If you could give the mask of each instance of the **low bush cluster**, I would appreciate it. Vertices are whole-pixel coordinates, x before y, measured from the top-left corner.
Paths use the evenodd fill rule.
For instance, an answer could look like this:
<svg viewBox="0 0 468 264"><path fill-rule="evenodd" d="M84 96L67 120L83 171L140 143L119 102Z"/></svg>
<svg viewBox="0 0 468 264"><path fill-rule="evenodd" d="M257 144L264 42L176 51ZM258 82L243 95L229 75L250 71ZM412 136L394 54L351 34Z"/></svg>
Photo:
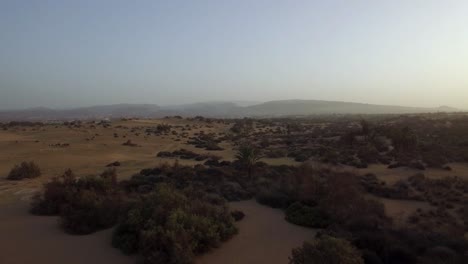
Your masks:
<svg viewBox="0 0 468 264"><path fill-rule="evenodd" d="M238 210L235 210L231 212L231 215L236 222L242 220L245 216L245 215L242 211Z"/></svg>
<svg viewBox="0 0 468 264"><path fill-rule="evenodd" d="M286 216L286 220L292 223L303 226L314 228L326 228L331 222L329 217L325 211L317 207L313 207L303 204L299 202L295 202L288 207L285 212Z"/></svg>
<svg viewBox="0 0 468 264"><path fill-rule="evenodd" d="M198 255L218 246L237 232L233 219L227 208L221 200L215 202L203 193L191 189L179 190L164 184L159 186L152 192L146 196L142 197L132 205L130 210L124 216L115 230L113 237L113 245L128 254L140 253L146 263L191 263L194 256Z"/></svg>
<svg viewBox="0 0 468 264"><path fill-rule="evenodd" d="M265 190L258 193L255 198L258 203L269 206L273 208L287 208L290 203L292 202L288 195L277 190Z"/></svg>
<svg viewBox="0 0 468 264"><path fill-rule="evenodd" d="M115 170L109 169L100 176L90 176L81 178L77 178L71 170L67 170L61 177L55 178L51 181L45 184L43 192L33 197L31 208L31 213L38 215L59 215L61 225L68 233L77 234L87 234L113 226L116 222L122 205L120 197L116 188L116 179Z"/></svg>
<svg viewBox="0 0 468 264"><path fill-rule="evenodd" d="M351 243L346 240L324 235L315 239L314 241L306 242L300 247L292 250L292 255L289 261L290 264L313 264L317 263L324 264L363 264L365 263L360 253Z"/></svg>
<svg viewBox="0 0 468 264"><path fill-rule="evenodd" d="M143 263L192 263L194 257L218 246L237 232L234 222L242 219L245 215L240 211L230 212L224 199L212 191L208 192L213 186L225 186L223 178L219 171L202 166L192 167L181 166L176 163L172 166L164 165L156 168L143 170L129 180L118 183L115 168L109 168L98 176L76 177L71 170L45 184L43 192L34 197L31 207L31 213L39 215L59 215L61 227L67 232L73 234L87 234L117 225L113 235L113 245L127 254L137 254L143 258Z"/></svg>
<svg viewBox="0 0 468 264"><path fill-rule="evenodd" d="M409 263L442 263L439 258L431 258L432 254L448 255L451 263L465 263L467 259L465 253L468 249L467 241L463 237L463 231L459 232L443 233L444 229L440 223L425 229L421 228L403 229L396 228L385 214L383 204L375 199L369 198L368 192L404 199L417 199L413 194L418 188L425 191L437 185L437 190L441 191L440 195L455 199L460 197L454 194L445 195L449 192L462 194L465 187L461 179L429 180L422 176L411 177L408 183L398 182L390 186L383 185L374 175L359 176L349 172L336 171L327 167L304 165L297 168L269 166L259 169L257 173L263 175L256 185L261 186L256 196L258 201L269 206L284 209L286 221L308 227L324 229L318 233L332 236L333 243L344 240L349 247L338 249L328 243L328 249L316 250L318 246L308 242L302 247L293 251L290 263L382 263L386 264ZM449 217L448 213L438 213L444 217L437 221L442 222L445 218L451 225L458 226ZM338 257L347 255L350 246L356 258L342 259ZM313 243L321 243L323 238L317 237ZM456 211L463 217L465 210Z"/></svg>
<svg viewBox="0 0 468 264"><path fill-rule="evenodd" d="M303 166L288 172L286 169L279 178L269 179L269 186L264 187L257 193L256 198L258 202L275 208L280 208L285 209L286 219L292 223L309 227L323 228L335 224L343 225L348 228L354 227L356 228L360 227L369 229L373 229L386 224L389 221L385 215L383 205L376 200L367 198L362 192L357 176L348 172L339 172L331 170L327 167L321 168L315 168L309 165L301 165Z"/></svg>
<svg viewBox="0 0 468 264"><path fill-rule="evenodd" d="M145 133L148 135L153 134L158 136L163 135L168 135L172 128L172 126L167 124L158 124L156 127L148 128L145 130Z"/></svg>
<svg viewBox="0 0 468 264"><path fill-rule="evenodd" d="M193 145L197 148L202 148L206 150L217 151L224 150L223 148L218 145L221 141L220 139L215 138L215 134L208 134L200 133L197 137L193 137L186 143Z"/></svg>
<svg viewBox="0 0 468 264"><path fill-rule="evenodd" d="M213 160L217 160L221 159L217 156L209 154L199 154L189 150L184 149L180 149L172 152L164 151L158 153L156 157L170 158L191 159L198 161L203 161L209 159Z"/></svg>
<svg viewBox="0 0 468 264"><path fill-rule="evenodd" d="M35 178L41 176L41 171L38 165L31 161L32 162L23 162L19 165L15 165L14 167L9 173L7 177L8 180L20 180L30 178Z"/></svg>

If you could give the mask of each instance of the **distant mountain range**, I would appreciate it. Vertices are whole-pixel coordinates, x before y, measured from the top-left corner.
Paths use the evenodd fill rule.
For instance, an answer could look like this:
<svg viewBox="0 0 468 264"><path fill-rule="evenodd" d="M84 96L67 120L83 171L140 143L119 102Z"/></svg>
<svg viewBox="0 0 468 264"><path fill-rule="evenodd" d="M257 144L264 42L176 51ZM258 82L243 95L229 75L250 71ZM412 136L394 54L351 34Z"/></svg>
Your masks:
<svg viewBox="0 0 468 264"><path fill-rule="evenodd" d="M67 109L34 108L30 109L18 110L0 111L0 121L35 121L58 120L94 119L132 117L139 118L154 118L177 115L184 116L228 117L267 117L290 116L316 115L339 114L394 114L417 113L444 112L456 112L461 110L445 106L434 108L411 107L368 104L347 102L312 100L280 100L262 103L234 102L213 102L166 106L160 106L152 104L125 104L107 105Z"/></svg>

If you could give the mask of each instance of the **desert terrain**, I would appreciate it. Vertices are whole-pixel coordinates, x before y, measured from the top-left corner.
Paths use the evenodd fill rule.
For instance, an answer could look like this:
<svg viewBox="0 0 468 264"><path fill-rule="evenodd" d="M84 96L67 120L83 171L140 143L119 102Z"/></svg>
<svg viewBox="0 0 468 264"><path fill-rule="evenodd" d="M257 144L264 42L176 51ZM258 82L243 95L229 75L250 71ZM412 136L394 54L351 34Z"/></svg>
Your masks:
<svg viewBox="0 0 468 264"><path fill-rule="evenodd" d="M3 249L0 258L1 263L109 263L134 263L135 259L123 255L109 245L111 229L85 236L72 236L62 232L57 224L58 219L54 217L33 216L28 213L29 201L32 195L40 190L43 184L53 177L60 176L68 167L79 175L91 175L102 171L107 164L118 161L122 164L118 168L119 179L128 179L143 168L153 167L166 162L173 162L175 159L159 158L156 154L161 151L174 151L181 148L201 152L196 148L181 141L175 141L181 137L173 135L154 136L145 134L143 130L162 124L168 124L179 129L174 130L180 132L182 128L189 127L188 136L192 137L202 131L206 133L224 133L229 129L229 125L220 124L206 125L201 122L175 119L161 119L159 120L133 120L113 122L111 128L93 125L84 125L80 127L69 127L62 125L47 125L40 128L20 127L0 132L0 148L5 151L0 152L0 175L6 175L13 166L25 160L33 160L40 164L43 177L17 182L7 181L4 176L0 180L0 204L2 205L0 231L3 235L0 242ZM244 210L248 215L239 227L244 237L238 236L215 254L210 254L201 258L199 263L253 263L265 257L269 258L270 263L282 263L286 261L292 247L298 246L305 240L313 236L313 231L287 223L279 210L266 207L252 201L232 204L233 208ZM201 151L218 156L226 160L234 160L234 151L229 143L221 144L223 151ZM272 164L296 164L292 159L271 159ZM253 243L269 241L264 247L259 249L249 244L249 240ZM192 165L203 162L179 159L180 164ZM129 139L139 146L131 147L121 145ZM24 254L16 247L19 243L28 249L28 254ZM52 255L47 252L57 251L61 253ZM237 255L240 250L245 255ZM70 145L65 147L58 146L62 144ZM258 227L264 228L255 232Z"/></svg>
<svg viewBox="0 0 468 264"><path fill-rule="evenodd" d="M177 164L190 167L198 165L213 166L206 161L236 163L238 147L246 140L256 145L263 152L258 168L254 170L259 185L262 180L263 167L300 166L304 164L349 174L363 182L368 196L383 203L386 216L390 218L395 226L403 228L412 228L419 223L411 222L412 217L432 213L437 225L445 216L450 215L450 224L464 225L461 211L466 200L466 191L450 201L445 201L435 194L433 199L429 198L431 190L408 186L415 175L424 174L424 181L437 181L455 177L461 181L468 181L468 163L461 159L448 159L436 166L430 166L422 160L424 168L392 158L388 163L394 146L389 143L388 151L378 150L379 158L357 153L358 161L345 161L329 152L345 153L341 139L347 138L348 133L361 129L368 124L351 117L349 121L294 119L240 120L169 117L160 119L126 119L107 121L86 121L42 123L5 123L0 131L0 220L0 262L8 264L19 263L135 263L135 256L126 256L111 246L112 228L85 235L69 235L61 230L57 216L38 216L28 213L30 201L34 194L42 191L44 184L62 175L67 168L80 177L98 175L107 168L115 168L118 181L130 181L143 169ZM217 247L199 256L194 261L201 264L222 263L287 263L292 248L301 246L303 241L312 240L320 228L312 228L296 225L286 220L282 210L268 207L257 202L261 200L259 194L240 199L235 198L228 205L230 209L242 211L246 217L235 224L239 233ZM41 177L17 181L6 179L11 169L24 161L32 161L40 167ZM353 134L352 148L360 148L368 135ZM378 132L377 124L388 124L382 121L370 121ZM443 215L434 214L441 206L445 206ZM317 146L328 148L327 152L317 151ZM404 184L405 192L397 189ZM441 117L441 123L446 123L446 117ZM451 229L441 223L441 229ZM391 164L403 163L390 169ZM435 227L427 223L427 228Z"/></svg>

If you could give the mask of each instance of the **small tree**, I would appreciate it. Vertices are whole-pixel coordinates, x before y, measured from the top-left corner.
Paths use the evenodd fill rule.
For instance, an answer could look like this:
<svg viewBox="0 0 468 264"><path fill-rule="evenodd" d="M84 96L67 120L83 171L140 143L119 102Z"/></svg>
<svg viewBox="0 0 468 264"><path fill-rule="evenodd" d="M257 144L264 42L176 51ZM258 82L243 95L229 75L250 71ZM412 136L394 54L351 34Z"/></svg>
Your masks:
<svg viewBox="0 0 468 264"><path fill-rule="evenodd" d="M292 250L292 255L289 259L289 264L318 264L316 263L325 264L363 264L364 262L359 251L346 240L332 237L325 235L311 242L304 242L303 246Z"/></svg>
<svg viewBox="0 0 468 264"><path fill-rule="evenodd" d="M251 145L242 145L238 150L236 156L235 156L238 161L242 164L247 171L249 179L250 178L252 178L252 174L254 166L262 157L260 150Z"/></svg>

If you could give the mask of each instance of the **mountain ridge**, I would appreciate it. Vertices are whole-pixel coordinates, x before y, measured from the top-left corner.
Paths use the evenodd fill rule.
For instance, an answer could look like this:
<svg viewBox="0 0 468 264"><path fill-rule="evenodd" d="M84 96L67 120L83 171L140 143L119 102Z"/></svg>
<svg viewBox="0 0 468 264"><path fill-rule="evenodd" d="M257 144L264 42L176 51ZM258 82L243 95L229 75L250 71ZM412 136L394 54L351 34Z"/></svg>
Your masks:
<svg viewBox="0 0 468 264"><path fill-rule="evenodd" d="M234 102L225 101L223 102L203 102L187 104L164 106L160 106L156 104L124 104L100 105L65 109L56 109L44 107L16 110L8 110L0 111L0 121L32 121L90 119L117 118L131 117L140 118L158 118L170 115L219 117L235 118L244 117L265 117L317 115L338 114L406 114L440 112L457 112L461 110L449 106L429 107L414 107L391 105L385 105L335 101L290 99L288 100L277 100L254 104L241 105Z"/></svg>

